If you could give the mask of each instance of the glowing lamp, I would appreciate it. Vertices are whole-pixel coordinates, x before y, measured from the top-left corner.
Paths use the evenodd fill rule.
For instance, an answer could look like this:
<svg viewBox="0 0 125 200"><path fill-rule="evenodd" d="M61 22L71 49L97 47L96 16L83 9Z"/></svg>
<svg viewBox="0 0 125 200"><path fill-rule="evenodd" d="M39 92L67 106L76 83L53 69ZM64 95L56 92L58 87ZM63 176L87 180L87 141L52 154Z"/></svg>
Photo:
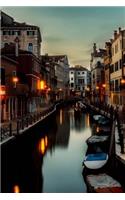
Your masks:
<svg viewBox="0 0 125 200"><path fill-rule="evenodd" d="M12 81L15 83L17 83L19 81L18 77L13 77Z"/></svg>
<svg viewBox="0 0 125 200"><path fill-rule="evenodd" d="M121 84L125 84L125 79L121 79Z"/></svg>
<svg viewBox="0 0 125 200"><path fill-rule="evenodd" d="M45 83L42 79L42 81L40 81L40 89L43 90L45 89Z"/></svg>
<svg viewBox="0 0 125 200"><path fill-rule="evenodd" d="M102 87L105 88L106 86L106 84L103 84Z"/></svg>
<svg viewBox="0 0 125 200"><path fill-rule="evenodd" d="M99 86L96 86L97 91L99 88Z"/></svg>

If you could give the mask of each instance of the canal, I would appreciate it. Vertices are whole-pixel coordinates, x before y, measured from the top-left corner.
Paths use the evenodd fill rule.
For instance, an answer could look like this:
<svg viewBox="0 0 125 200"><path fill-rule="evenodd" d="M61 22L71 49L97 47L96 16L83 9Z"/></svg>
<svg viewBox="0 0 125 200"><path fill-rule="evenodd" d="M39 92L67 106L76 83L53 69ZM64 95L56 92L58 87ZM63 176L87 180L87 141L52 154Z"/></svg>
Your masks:
<svg viewBox="0 0 125 200"><path fill-rule="evenodd" d="M72 106L66 107L59 110L51 116L51 117L25 133L14 140L2 146L2 192L23 192L32 193L36 192L53 193L82 193L86 192L86 186L82 174L82 164L83 158L86 152L87 146L85 142L87 138L91 135L90 121L90 117L88 113L84 113L79 117L75 118L74 114L74 110Z"/></svg>

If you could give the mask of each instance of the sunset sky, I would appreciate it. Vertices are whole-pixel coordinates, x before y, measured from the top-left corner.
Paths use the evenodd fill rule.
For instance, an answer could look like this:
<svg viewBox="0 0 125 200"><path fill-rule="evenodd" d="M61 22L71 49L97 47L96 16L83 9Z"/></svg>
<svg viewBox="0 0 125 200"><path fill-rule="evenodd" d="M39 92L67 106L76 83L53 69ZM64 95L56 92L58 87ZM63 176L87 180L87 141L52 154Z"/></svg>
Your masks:
<svg viewBox="0 0 125 200"><path fill-rule="evenodd" d="M43 39L42 44L41 54L47 53L51 55L60 54L65 54L68 56L70 65L72 66L76 64L80 64L85 67L89 67L90 56L92 49L93 43L96 42L98 48L104 48L105 42L112 38L114 30L118 29L118 27L125 28L125 7L4 7L1 9L16 20L16 21L30 23L28 24L33 24L40 27L42 38Z"/></svg>

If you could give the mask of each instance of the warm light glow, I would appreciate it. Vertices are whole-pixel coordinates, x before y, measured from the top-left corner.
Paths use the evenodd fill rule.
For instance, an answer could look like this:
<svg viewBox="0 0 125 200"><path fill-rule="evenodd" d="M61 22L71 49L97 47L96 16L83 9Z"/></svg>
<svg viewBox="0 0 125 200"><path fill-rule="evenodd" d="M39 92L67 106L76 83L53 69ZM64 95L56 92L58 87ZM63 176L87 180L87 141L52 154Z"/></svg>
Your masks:
<svg viewBox="0 0 125 200"><path fill-rule="evenodd" d="M121 79L121 84L125 84L125 79Z"/></svg>
<svg viewBox="0 0 125 200"><path fill-rule="evenodd" d="M41 89L40 84L40 80L37 80L37 89L40 90Z"/></svg>
<svg viewBox="0 0 125 200"><path fill-rule="evenodd" d="M0 88L0 96L7 94L6 93L6 91L5 90L1 90Z"/></svg>
<svg viewBox="0 0 125 200"><path fill-rule="evenodd" d="M100 129L99 128L97 125L96 132L98 133Z"/></svg>
<svg viewBox="0 0 125 200"><path fill-rule="evenodd" d="M0 99L4 99L4 98L6 94L5 86L0 86Z"/></svg>
<svg viewBox="0 0 125 200"><path fill-rule="evenodd" d="M63 122L62 117L62 108L60 111L60 124L61 126Z"/></svg>
<svg viewBox="0 0 125 200"><path fill-rule="evenodd" d="M88 91L90 91L90 88L88 87L85 89Z"/></svg>
<svg viewBox="0 0 125 200"><path fill-rule="evenodd" d="M106 84L103 84L102 87L105 88L106 86Z"/></svg>
<svg viewBox="0 0 125 200"><path fill-rule="evenodd" d="M15 83L17 83L19 81L18 77L13 77L12 81Z"/></svg>
<svg viewBox="0 0 125 200"><path fill-rule="evenodd" d="M42 79L40 82L40 89L43 90L45 89L45 83Z"/></svg>
<svg viewBox="0 0 125 200"><path fill-rule="evenodd" d="M49 86L48 91L51 91L51 88Z"/></svg>
<svg viewBox="0 0 125 200"><path fill-rule="evenodd" d="M99 86L96 86L97 91L99 88Z"/></svg>
<svg viewBox="0 0 125 200"><path fill-rule="evenodd" d="M48 144L48 139L46 135L45 137L45 146L49 145Z"/></svg>
<svg viewBox="0 0 125 200"><path fill-rule="evenodd" d="M42 155L45 153L45 142L43 137L40 141L39 146L39 150Z"/></svg>
<svg viewBox="0 0 125 200"><path fill-rule="evenodd" d="M15 185L13 188L14 193L19 193L20 191L20 189L18 185Z"/></svg>
<svg viewBox="0 0 125 200"><path fill-rule="evenodd" d="M90 127L90 118L88 113L87 116L87 127Z"/></svg>

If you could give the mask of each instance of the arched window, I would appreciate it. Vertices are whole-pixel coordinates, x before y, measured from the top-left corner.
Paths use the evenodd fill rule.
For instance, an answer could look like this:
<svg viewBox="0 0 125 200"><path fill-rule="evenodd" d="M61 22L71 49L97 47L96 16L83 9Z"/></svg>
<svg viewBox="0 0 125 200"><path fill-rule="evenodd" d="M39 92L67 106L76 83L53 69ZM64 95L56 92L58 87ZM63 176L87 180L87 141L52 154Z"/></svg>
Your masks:
<svg viewBox="0 0 125 200"><path fill-rule="evenodd" d="M30 43L28 45L28 51L33 52L33 45L34 44Z"/></svg>

